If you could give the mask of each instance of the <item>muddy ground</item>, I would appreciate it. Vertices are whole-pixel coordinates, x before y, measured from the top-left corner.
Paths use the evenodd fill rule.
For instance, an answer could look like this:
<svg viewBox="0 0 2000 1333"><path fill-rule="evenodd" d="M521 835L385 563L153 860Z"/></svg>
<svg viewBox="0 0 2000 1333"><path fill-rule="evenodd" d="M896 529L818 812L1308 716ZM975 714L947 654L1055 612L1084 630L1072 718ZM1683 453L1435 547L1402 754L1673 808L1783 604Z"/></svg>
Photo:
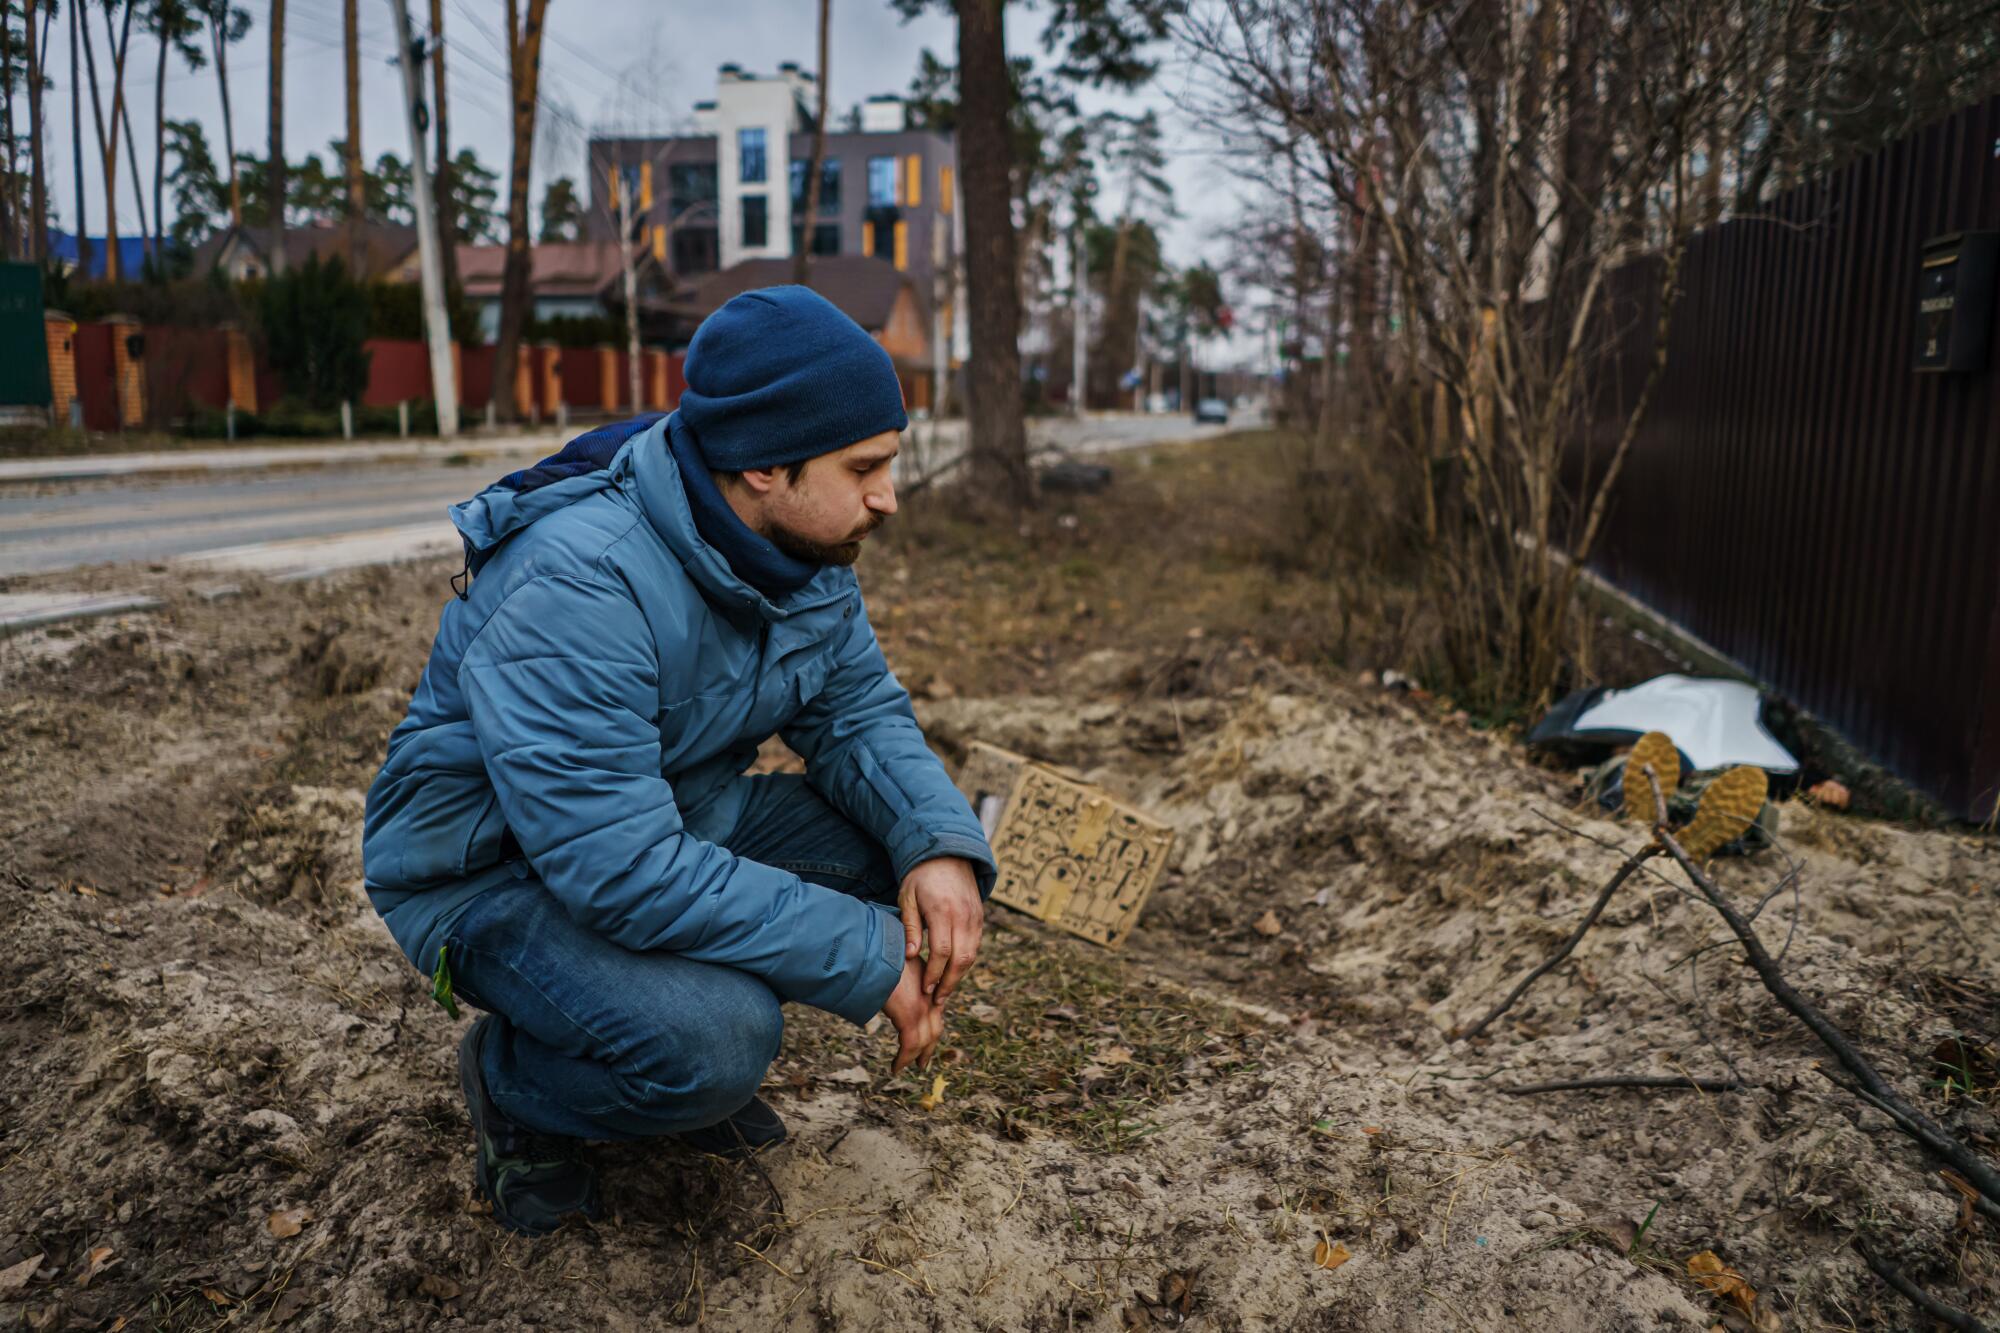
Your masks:
<svg viewBox="0 0 2000 1333"><path fill-rule="evenodd" d="M470 1137L452 1072L458 1032L370 914L359 886L361 794L420 668L450 569L418 565L210 600L178 590L165 613L0 643L0 1051L0 1327L358 1329L702 1326L750 1329L1492 1329L1925 1328L1920 1316L1861 1267L1847 1241L1860 1232L1940 1297L1993 1318L2000 1301L1993 1236L1909 1143L1817 1072L1825 1054L1766 996L1713 916L1663 876L1633 882L1569 961L1475 1043L1448 1040L1557 944L1639 834L1576 804L1574 781L1440 702L1373 683L1403 632L1381 596L1359 629L1312 578L1259 566L1226 513L1156 545L1170 486L1127 463L1114 497L1060 504L1018 534L990 537L916 524L862 566L884 640L942 753L981 738L1080 768L1177 827L1177 860L1125 950L1114 956L993 907L985 961L960 1003L932 1109L929 1077L887 1078L892 1038L798 1012L766 1090L793 1126L793 1142L746 1169L654 1144L602 1149L614 1217L537 1243L505 1235L470 1202ZM1876 1057L1903 1092L1991 1153L2000 1143L1991 1066L1942 1071L1937 1050L1990 1051L2000 990L2000 848L1973 832L1900 828L1788 803L1782 833L1803 875L1759 920L1790 975ZM1509 1093L1518 1085L1619 1073L1740 1078L1747 1090ZM1783 873L1774 853L1716 863L1723 886L1747 903ZM1709 1250L1757 1289L1755 1305L1718 1295L1687 1272Z"/></svg>

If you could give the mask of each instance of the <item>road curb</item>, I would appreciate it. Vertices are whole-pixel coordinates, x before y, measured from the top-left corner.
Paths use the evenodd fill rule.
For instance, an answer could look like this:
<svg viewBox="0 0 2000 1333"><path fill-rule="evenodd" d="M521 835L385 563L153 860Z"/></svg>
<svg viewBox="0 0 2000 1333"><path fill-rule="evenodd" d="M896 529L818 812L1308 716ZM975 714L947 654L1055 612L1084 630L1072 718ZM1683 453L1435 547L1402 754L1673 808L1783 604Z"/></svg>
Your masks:
<svg viewBox="0 0 2000 1333"><path fill-rule="evenodd" d="M164 604L161 599L147 595L106 594L97 596L82 595L48 598L43 605L30 606L10 612L6 604L16 598L0 594L0 640L54 625L121 614L149 612L160 609ZM26 601L35 599L32 595L15 595Z"/></svg>

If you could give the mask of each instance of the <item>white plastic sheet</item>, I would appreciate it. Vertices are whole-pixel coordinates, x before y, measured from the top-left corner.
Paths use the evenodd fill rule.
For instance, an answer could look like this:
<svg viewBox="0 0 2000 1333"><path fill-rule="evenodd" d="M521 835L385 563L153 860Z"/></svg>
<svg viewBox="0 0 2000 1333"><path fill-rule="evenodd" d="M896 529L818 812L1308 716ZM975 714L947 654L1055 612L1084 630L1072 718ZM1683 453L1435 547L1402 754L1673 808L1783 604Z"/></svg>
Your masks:
<svg viewBox="0 0 2000 1333"><path fill-rule="evenodd" d="M1699 771L1746 763L1776 774L1796 773L1799 763L1761 724L1758 692L1753 686L1736 681L1666 674L1625 690L1609 691L1575 718L1575 730L1663 731Z"/></svg>

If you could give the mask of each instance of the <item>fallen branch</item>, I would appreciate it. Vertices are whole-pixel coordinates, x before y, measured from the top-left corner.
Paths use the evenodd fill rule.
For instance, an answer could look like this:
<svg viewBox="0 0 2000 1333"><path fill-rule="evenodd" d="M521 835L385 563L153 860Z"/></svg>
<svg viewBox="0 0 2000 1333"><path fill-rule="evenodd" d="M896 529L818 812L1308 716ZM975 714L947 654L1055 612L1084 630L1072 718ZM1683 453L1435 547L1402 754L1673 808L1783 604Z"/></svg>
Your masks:
<svg viewBox="0 0 2000 1333"><path fill-rule="evenodd" d="M1694 1077L1609 1076L1596 1078L1556 1081L1527 1085L1495 1085L1495 1091L1510 1095L1528 1095L1574 1090L1641 1088L1646 1089L1696 1090L1710 1093L1743 1091L1748 1085L1736 1079Z"/></svg>
<svg viewBox="0 0 2000 1333"><path fill-rule="evenodd" d="M1565 960L1595 922L1619 887L1651 857L1658 854L1660 848L1650 847L1629 857L1604 887L1575 930L1551 956L1527 975L1502 1002L1477 1023L1457 1034L1453 1040L1462 1041L1469 1040L1479 1035L1512 1006L1536 981Z"/></svg>
<svg viewBox="0 0 2000 1333"><path fill-rule="evenodd" d="M1867 1100L1883 1109L1901 1129L1965 1178L1992 1207L2000 1207L2000 1172L1898 1095L1844 1034L1816 1007L1789 984L1749 923L1681 848L1662 818L1655 826L1656 837L1741 942L1749 963L1768 992L1816 1036L1869 1096ZM1658 811L1666 811L1657 778L1648 770L1648 781L1653 785Z"/></svg>
<svg viewBox="0 0 2000 1333"><path fill-rule="evenodd" d="M1896 1267L1872 1250L1857 1237L1852 1242L1853 1247L1872 1271L1885 1283L1923 1310L1931 1317L1963 1333L1992 1333L1988 1326L1971 1314L1941 1301L1918 1287Z"/></svg>

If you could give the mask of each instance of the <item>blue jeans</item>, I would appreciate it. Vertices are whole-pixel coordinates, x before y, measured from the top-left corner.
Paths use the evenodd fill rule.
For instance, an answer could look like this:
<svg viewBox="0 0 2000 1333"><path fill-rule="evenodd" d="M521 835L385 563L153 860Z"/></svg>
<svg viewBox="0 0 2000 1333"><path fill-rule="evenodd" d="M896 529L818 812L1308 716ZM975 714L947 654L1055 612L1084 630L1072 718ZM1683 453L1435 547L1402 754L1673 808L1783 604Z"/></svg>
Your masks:
<svg viewBox="0 0 2000 1333"><path fill-rule="evenodd" d="M489 1094L505 1117L533 1131L600 1140L638 1139L684 1132L720 1122L752 1100L779 1046L782 1030L781 1001L761 979L741 970L661 952L631 952L576 924L541 883L529 876L486 891L463 912L446 943L456 993L494 1016L495 1028L485 1044L484 1072ZM750 797L736 829L717 841L737 855L793 871L803 879L856 896L894 905L898 884L884 849L795 774L749 777Z"/></svg>

